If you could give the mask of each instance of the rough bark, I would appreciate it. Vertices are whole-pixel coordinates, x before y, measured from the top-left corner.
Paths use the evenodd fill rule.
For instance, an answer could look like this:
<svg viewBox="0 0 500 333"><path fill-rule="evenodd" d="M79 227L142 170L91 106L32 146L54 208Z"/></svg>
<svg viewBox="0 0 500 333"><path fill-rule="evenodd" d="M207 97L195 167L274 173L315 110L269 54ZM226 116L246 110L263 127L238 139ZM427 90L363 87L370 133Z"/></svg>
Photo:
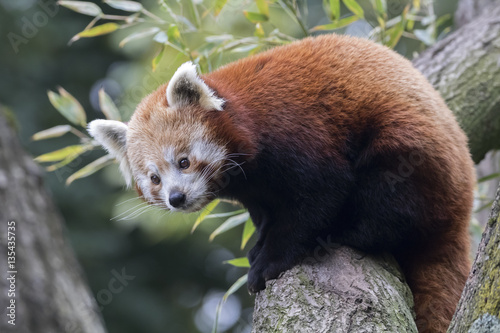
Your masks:
<svg viewBox="0 0 500 333"><path fill-rule="evenodd" d="M270 332L313 332L318 333L333 332L417 332L412 311L413 299L410 291L397 264L391 256L377 257L369 255L365 257L361 252L345 247L329 250L323 258L311 258L305 263L286 272L278 279L270 282L265 290L257 296L254 310L253 333Z"/></svg>
<svg viewBox="0 0 500 333"><path fill-rule="evenodd" d="M475 328L470 332L500 332L500 219L500 187L499 187L490 217L484 232L473 267L470 274L460 301L448 332L468 332L471 327ZM489 328L485 331L481 329Z"/></svg>
<svg viewBox="0 0 500 333"><path fill-rule="evenodd" d="M381 331L410 332L416 330L413 322L407 323L408 315L399 317L395 314L410 313L412 299L405 294L406 285L396 278L399 273L388 277L382 274L394 274L395 268L385 259L367 256L362 260L354 259L352 250L341 248L327 260L313 264L302 264L285 273L279 279L268 282L266 290L256 296L253 332L377 332ZM414 65L422 72L442 95L468 136L474 161L479 162L490 149L500 149L500 6L487 10L474 21L461 28L425 52L414 61ZM483 298L485 305L471 320L475 320L483 313L491 314L475 324L480 332L488 332L483 327L493 327L498 319L498 303L494 306ZM491 295L499 300L499 276L489 275L489 284ZM497 249L496 258L489 263L500 262L500 253ZM476 295L480 299L488 289L483 285L483 292ZM356 274L346 276L345 269ZM388 317L392 319L391 323L385 322ZM472 307L464 303L462 307Z"/></svg>
<svg viewBox="0 0 500 333"><path fill-rule="evenodd" d="M476 18L484 13L486 9L493 4L498 4L500 1L498 0L461 0L458 5L457 10L455 14L455 27L461 27L470 22Z"/></svg>
<svg viewBox="0 0 500 333"><path fill-rule="evenodd" d="M8 125L0 105L0 265L0 293L1 307L0 332L32 333L36 332L53 333L67 332L90 333L98 333L105 332L104 326L93 297L83 277L83 273L70 247L66 244L62 220L43 186L41 172L30 156L24 152L16 135ZM15 263L11 267L7 257L8 246L14 246L15 254ZM7 322L14 317L8 315L13 311L6 308L15 300L15 326ZM15 244L7 242L7 236L12 238L8 231L15 233ZM8 229L10 220L15 222L15 229ZM15 290L15 295L9 295L9 290Z"/></svg>
<svg viewBox="0 0 500 333"><path fill-rule="evenodd" d="M476 163L482 160L487 152L493 149L500 149L500 5L486 9L484 14L439 42L419 56L413 63L427 78L431 83L441 94L450 108L454 113L469 139L469 145L473 158Z"/></svg>

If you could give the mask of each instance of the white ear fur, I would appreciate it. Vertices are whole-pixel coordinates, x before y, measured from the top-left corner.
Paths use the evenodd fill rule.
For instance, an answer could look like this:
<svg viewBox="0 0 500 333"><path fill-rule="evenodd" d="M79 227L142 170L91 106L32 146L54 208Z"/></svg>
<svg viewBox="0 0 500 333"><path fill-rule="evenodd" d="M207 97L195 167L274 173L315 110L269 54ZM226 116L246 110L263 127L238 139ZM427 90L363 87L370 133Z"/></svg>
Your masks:
<svg viewBox="0 0 500 333"><path fill-rule="evenodd" d="M99 119L93 121L88 124L88 131L93 138L97 141L114 157L120 162L120 169L128 187L130 187L132 175L127 157L126 142L127 131L128 129L127 125L122 122L113 120L105 120Z"/></svg>
<svg viewBox="0 0 500 333"><path fill-rule="evenodd" d="M207 110L214 110L223 111L222 107L225 101L221 98L216 97L214 91L210 89L202 79L198 76L195 65L191 62L186 62L179 67L171 79L167 87L166 92L167 99L169 106L176 108L192 104L198 104Z"/></svg>

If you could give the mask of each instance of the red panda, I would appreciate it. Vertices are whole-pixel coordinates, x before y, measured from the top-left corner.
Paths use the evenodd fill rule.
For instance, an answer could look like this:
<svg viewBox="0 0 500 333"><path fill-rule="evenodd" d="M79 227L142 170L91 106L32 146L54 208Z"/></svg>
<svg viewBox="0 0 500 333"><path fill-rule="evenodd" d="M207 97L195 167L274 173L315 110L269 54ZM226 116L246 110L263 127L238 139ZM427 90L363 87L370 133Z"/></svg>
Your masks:
<svg viewBox="0 0 500 333"><path fill-rule="evenodd" d="M180 67L169 82L145 98L138 106L128 125L112 120L95 120L89 124L89 133L120 161L122 171L128 182L134 179L138 193L149 203L174 211L187 212L196 211L218 196L239 200L248 210L258 231L258 241L248 255L251 266L248 276L248 289L255 293L265 288L265 281L273 279L311 254L320 236L329 235L337 242L369 252L389 251L395 256L402 268L414 296L417 325L420 332L446 332L469 271L469 250L468 227L472 206L475 177L466 137L440 96L410 62L389 49L366 40L336 35L326 35L294 42L227 65L209 74L198 76L195 66L189 62Z"/></svg>

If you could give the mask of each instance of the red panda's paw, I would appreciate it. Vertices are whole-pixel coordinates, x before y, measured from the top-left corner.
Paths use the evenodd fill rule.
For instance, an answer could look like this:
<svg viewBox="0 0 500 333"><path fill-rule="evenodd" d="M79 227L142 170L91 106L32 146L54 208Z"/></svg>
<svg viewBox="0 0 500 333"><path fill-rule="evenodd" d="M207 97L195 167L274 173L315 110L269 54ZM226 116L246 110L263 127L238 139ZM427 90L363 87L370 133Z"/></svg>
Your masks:
<svg viewBox="0 0 500 333"><path fill-rule="evenodd" d="M274 262L267 260L265 254L261 250L256 256L251 265L250 269L248 273L248 288L249 292L255 294L260 291L266 289L266 281L278 278L281 273L291 268L293 266L288 265L284 262Z"/></svg>
<svg viewBox="0 0 500 333"><path fill-rule="evenodd" d="M265 284L265 280L262 274L262 270L256 268L255 265L252 265L248 273L248 282L247 280L248 289L249 293L254 294L258 293L259 291L264 290L266 286Z"/></svg>

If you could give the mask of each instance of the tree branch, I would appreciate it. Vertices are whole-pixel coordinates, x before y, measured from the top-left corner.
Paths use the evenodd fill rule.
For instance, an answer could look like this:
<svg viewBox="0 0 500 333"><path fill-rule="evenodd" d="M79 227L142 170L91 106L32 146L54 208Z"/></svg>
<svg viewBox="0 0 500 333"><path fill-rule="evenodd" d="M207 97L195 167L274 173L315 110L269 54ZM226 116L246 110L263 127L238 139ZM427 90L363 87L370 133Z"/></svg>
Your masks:
<svg viewBox="0 0 500 333"><path fill-rule="evenodd" d="M446 103L454 113L461 126L469 138L469 146L475 163L480 162L488 151L500 148L500 1L498 5L487 9L484 14L478 17L474 21L459 29L424 52L413 61L414 66L422 72L436 89L440 92Z"/></svg>
<svg viewBox="0 0 500 333"><path fill-rule="evenodd" d="M389 255L384 257L366 256L360 252L346 247L341 247L334 249L330 249L316 258L308 258L305 263L286 272L278 279L268 283L265 291L257 294L254 312L253 333L269 332L389 332L417 332L412 310L413 300L410 289L406 284L395 260Z"/></svg>

